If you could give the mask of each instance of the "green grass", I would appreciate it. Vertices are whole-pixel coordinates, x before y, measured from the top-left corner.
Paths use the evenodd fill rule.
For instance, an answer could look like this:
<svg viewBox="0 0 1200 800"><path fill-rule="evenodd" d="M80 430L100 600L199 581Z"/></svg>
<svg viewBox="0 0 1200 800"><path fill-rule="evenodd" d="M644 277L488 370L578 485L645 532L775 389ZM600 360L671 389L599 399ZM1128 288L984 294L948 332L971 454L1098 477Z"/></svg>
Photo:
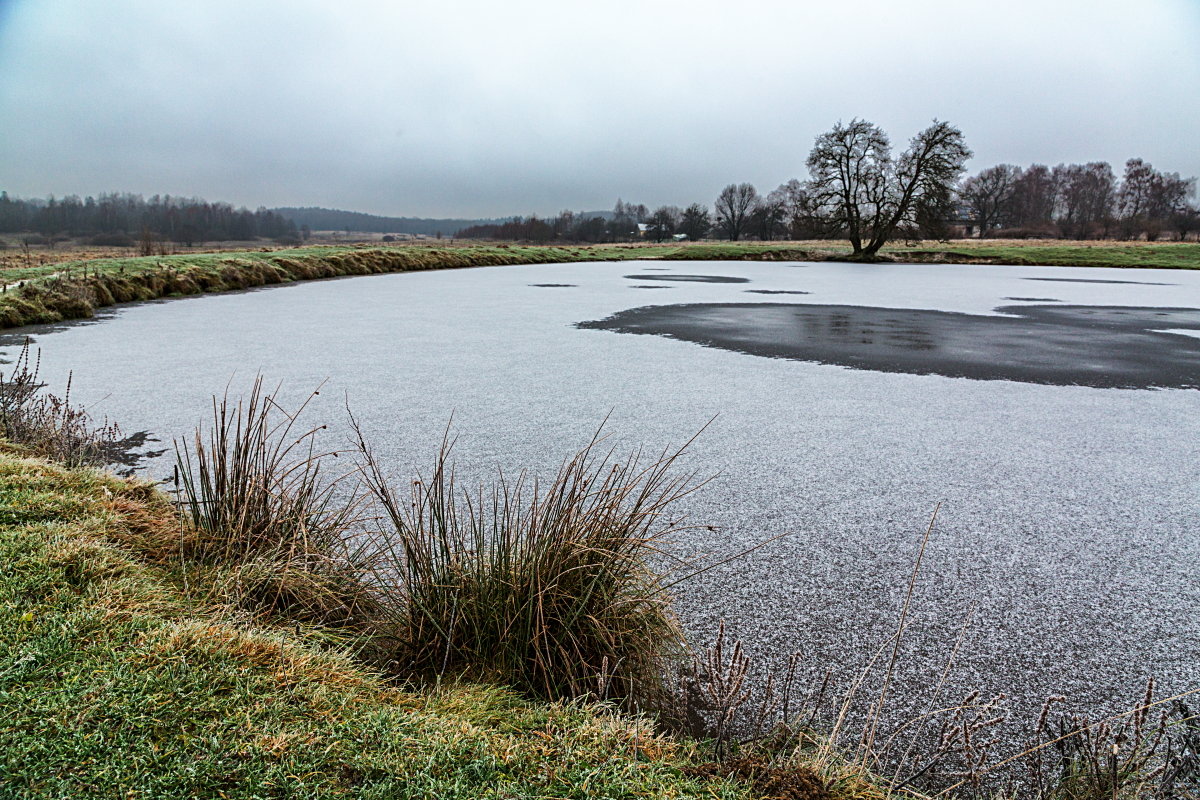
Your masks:
<svg viewBox="0 0 1200 800"><path fill-rule="evenodd" d="M0 798L191 798L358 797L362 798L673 797L739 798L748 796L747 786L683 773L694 760L693 746L655 735L647 724L616 715L603 707L530 703L497 686L455 684L419 691L393 688L356 664L327 630L251 626L232 610L200 601L204 591L185 587L177 565L146 558L145 539L170 534L171 511L156 490L91 471L70 470L4 452L0 464Z"/></svg>
<svg viewBox="0 0 1200 800"><path fill-rule="evenodd" d="M958 258L969 261L985 259L993 263L1028 265L1084 266L1130 268L1200 269L1200 244L1188 243L1140 244L1109 242L1090 242L1070 244L979 244L955 242L928 248L923 242L915 251L937 253L952 261ZM904 246L893 246L884 251L886 255L897 256L906 255ZM908 250L907 255L911 257L917 253Z"/></svg>

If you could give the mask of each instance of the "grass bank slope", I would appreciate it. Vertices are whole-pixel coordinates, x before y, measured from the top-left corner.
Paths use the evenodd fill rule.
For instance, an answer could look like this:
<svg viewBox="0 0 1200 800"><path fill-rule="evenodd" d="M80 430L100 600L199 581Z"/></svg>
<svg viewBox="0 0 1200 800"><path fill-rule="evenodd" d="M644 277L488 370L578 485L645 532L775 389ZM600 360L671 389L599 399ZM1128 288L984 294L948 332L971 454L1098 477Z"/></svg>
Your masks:
<svg viewBox="0 0 1200 800"><path fill-rule="evenodd" d="M581 704L531 704L500 688L458 684L412 693L389 687L344 654L327 630L252 626L168 563L154 563L147 541L168 531L175 517L156 489L89 470L71 470L0 451L0 798L314 798L337 797L384 798L739 798L748 796L746 785L687 775L695 755L690 746L652 733L648 725Z"/></svg>
<svg viewBox="0 0 1200 800"><path fill-rule="evenodd" d="M926 242L912 248L894 245L884 250L884 255L904 261L934 260L939 262L1026 265L1180 269L1200 269L1200 243L1143 243L1103 241L1066 243L1056 240L1009 241L1001 240L970 241L966 240L941 244L931 248Z"/></svg>
<svg viewBox="0 0 1200 800"><path fill-rule="evenodd" d="M98 308L126 302L243 289L295 281L345 276L470 267L641 259L684 260L822 261L847 257L849 249L835 241L806 242L742 242L674 244L632 244L591 246L491 245L359 247L342 246L102 259L41 264L0 271L0 329L91 317ZM885 259L902 262L1176 268L1200 270L1200 244L1183 243L1153 244L1098 242L1064 244L1060 242L961 241L911 247L893 244L881 253Z"/></svg>
<svg viewBox="0 0 1200 800"><path fill-rule="evenodd" d="M1 278L5 281L0 297L0 328L91 317L97 308L125 302L235 290L296 281L345 276L481 266L546 263L626 257L621 251L595 254L585 259L577 248L500 246L469 248L402 247L388 248L319 247L276 251L254 251L106 259L48 265L6 271Z"/></svg>

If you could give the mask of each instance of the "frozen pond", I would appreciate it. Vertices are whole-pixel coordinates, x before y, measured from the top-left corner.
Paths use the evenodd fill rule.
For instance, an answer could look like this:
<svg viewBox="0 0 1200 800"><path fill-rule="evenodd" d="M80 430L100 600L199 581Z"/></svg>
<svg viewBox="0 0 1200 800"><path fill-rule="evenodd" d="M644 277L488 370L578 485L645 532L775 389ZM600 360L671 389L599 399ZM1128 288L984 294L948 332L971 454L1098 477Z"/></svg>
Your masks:
<svg viewBox="0 0 1200 800"><path fill-rule="evenodd" d="M937 502L944 501L921 574L899 680L901 701L915 707L937 676L968 613L975 610L945 696L957 700L969 688L1005 693L1031 716L1045 694L1063 694L1097 712L1131 705L1151 673L1164 692L1200 687L1200 390L1200 342L1200 274L1181 271L900 265L639 262L506 267L364 277L124 307L92 323L34 331L46 374L57 387L74 370L74 395L131 431L148 429L166 443L206 416L213 392L247 387L256 370L299 394L328 378L313 419L331 422L330 443L342 440L346 398L400 475L428 462L453 411L458 463L467 475L530 466L545 472L586 440L611 410L609 429L622 446L680 444L715 416L687 464L718 478L686 502L693 520L715 526L678 544L683 551L727 554L784 531L790 536L678 587L680 613L699 640L721 619L759 655L804 650L810 675L856 669L892 631L921 536ZM897 362L902 351L921 355L913 364ZM884 341L860 342L864 328Z"/></svg>

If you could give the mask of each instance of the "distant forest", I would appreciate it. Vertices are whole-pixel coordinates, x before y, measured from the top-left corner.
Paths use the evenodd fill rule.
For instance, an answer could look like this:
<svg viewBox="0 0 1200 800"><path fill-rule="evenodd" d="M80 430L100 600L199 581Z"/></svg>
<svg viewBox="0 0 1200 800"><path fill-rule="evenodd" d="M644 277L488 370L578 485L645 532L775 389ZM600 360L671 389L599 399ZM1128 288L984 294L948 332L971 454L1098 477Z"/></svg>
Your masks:
<svg viewBox="0 0 1200 800"><path fill-rule="evenodd" d="M219 202L211 203L200 199L155 195L147 200L138 194L112 193L82 199L77 196L42 199L11 198L7 192L0 192L0 233L32 232L41 236L48 244L61 237L89 238L92 244L110 246L132 246L136 239L148 233L188 246L213 241L243 241L266 238L282 242L300 242L296 225L278 213L263 208L253 211Z"/></svg>
<svg viewBox="0 0 1200 800"><path fill-rule="evenodd" d="M208 202L201 199L156 195L147 199L132 193L110 193L82 198L73 195L61 198L16 198L0 191L0 233L33 233L50 243L56 238L86 238L98 245L131 246L146 232L186 246L217 241L244 241L265 238L285 243L298 243L312 231L347 231L359 233L396 233L420 235L455 235L461 228L507 222L503 219L433 219L388 217L356 212L314 207L247 210L222 202Z"/></svg>
<svg viewBox="0 0 1200 800"><path fill-rule="evenodd" d="M443 219L388 217L356 212L314 207L297 208L293 207L273 208L274 212L293 222L299 228L306 228L310 231L336 231L438 235L453 235L462 229L474 226L500 223L507 220L487 219Z"/></svg>

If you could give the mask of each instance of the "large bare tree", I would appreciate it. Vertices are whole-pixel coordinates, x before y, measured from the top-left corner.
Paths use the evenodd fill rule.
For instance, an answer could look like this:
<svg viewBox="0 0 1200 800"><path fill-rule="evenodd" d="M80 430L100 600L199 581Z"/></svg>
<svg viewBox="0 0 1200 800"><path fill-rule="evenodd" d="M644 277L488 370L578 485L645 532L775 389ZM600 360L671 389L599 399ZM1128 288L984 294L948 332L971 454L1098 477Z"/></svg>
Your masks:
<svg viewBox="0 0 1200 800"><path fill-rule="evenodd" d="M748 182L740 184L730 184L721 191L714 205L715 219L716 226L732 241L738 241L746 231L752 213L759 203L760 197L754 186Z"/></svg>
<svg viewBox="0 0 1200 800"><path fill-rule="evenodd" d="M818 137L806 163L810 173L809 192L828 224L845 235L854 249L851 258L872 258L902 227L914 230L920 228L919 219L950 213L951 190L972 152L965 145L961 131L947 123L937 121L912 139L908 149L897 159L892 158L890 141L882 129L868 121L856 119L845 125L839 123L830 131Z"/></svg>

